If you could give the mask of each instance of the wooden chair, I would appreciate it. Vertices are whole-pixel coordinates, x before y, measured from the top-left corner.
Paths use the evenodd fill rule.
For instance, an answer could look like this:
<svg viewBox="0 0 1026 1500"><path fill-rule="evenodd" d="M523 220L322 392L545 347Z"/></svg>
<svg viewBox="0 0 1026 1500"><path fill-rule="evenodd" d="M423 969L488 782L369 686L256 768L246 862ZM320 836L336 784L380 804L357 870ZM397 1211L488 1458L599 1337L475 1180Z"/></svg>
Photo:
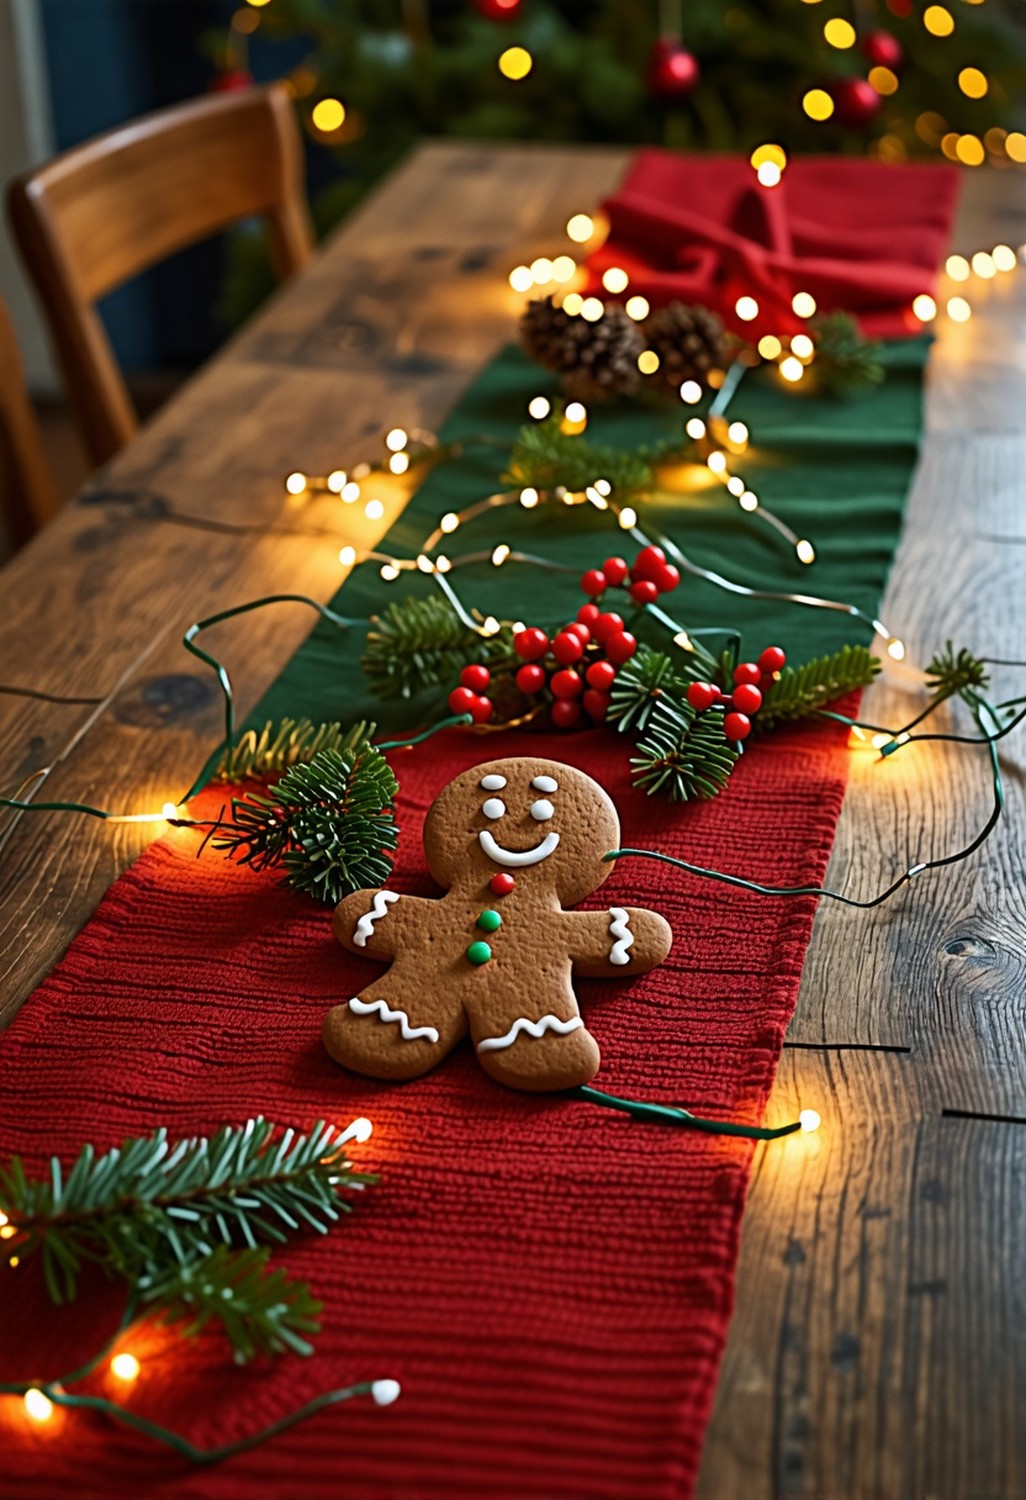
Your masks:
<svg viewBox="0 0 1026 1500"><path fill-rule="evenodd" d="M268 223L275 271L283 279L308 262L312 249L312 235L304 192L302 146L288 94L279 84L200 100L151 114L68 151L9 185L8 209L14 234L43 306L71 402L89 455L98 464L115 454L135 433L139 421L94 303L106 293L159 260L241 218L259 215Z"/></svg>
<svg viewBox="0 0 1026 1500"><path fill-rule="evenodd" d="M44 454L41 435L26 391L23 366L12 323L5 303L0 298L0 451L0 458L7 458L6 473L0 472L0 507L8 536L14 547L19 546L54 515L58 507L56 492Z"/></svg>

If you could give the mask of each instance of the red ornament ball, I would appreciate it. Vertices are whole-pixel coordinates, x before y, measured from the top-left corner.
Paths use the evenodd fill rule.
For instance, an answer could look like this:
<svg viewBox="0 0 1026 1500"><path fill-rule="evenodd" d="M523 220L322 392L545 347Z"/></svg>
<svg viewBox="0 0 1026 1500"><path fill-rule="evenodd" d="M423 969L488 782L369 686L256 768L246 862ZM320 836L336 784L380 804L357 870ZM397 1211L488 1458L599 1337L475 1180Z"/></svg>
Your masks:
<svg viewBox="0 0 1026 1500"><path fill-rule="evenodd" d="M786 662L786 655L782 648L775 646L771 646L764 649L758 659L758 665L762 672L769 674L782 670Z"/></svg>
<svg viewBox="0 0 1026 1500"><path fill-rule="evenodd" d="M714 685L702 682L696 682L689 685L687 692L687 699L689 704L695 711L700 713L709 709L718 701L719 691Z"/></svg>
<svg viewBox="0 0 1026 1500"><path fill-rule="evenodd" d="M749 735L751 728L750 719L742 712L728 712L724 719L724 731L728 740L739 741L744 739Z"/></svg>
<svg viewBox="0 0 1026 1500"><path fill-rule="evenodd" d="M643 606L654 603L658 597L659 590L655 582L648 579L641 579L636 582L632 583L629 590L630 595L638 604Z"/></svg>
<svg viewBox="0 0 1026 1500"><path fill-rule="evenodd" d="M636 581L654 579L656 572L667 563L665 553L659 546L651 545L642 550L636 558L630 572L631 579Z"/></svg>
<svg viewBox="0 0 1026 1500"><path fill-rule="evenodd" d="M733 681L735 685L747 684L758 685L762 674L759 664L751 662L746 662L738 665L733 672Z"/></svg>
<svg viewBox="0 0 1026 1500"><path fill-rule="evenodd" d="M485 696L475 696L474 701L469 711L475 724L486 723L492 716L494 707L490 699Z"/></svg>
<svg viewBox="0 0 1026 1500"><path fill-rule="evenodd" d="M610 703L609 694L590 688L584 692L582 702L585 710L594 722L601 722L605 719Z"/></svg>
<svg viewBox="0 0 1026 1500"><path fill-rule="evenodd" d="M545 632L535 627L529 627L515 634L513 641L514 650L524 661L534 661L545 655L549 646L549 641Z"/></svg>
<svg viewBox="0 0 1026 1500"><path fill-rule="evenodd" d="M637 649L637 641L633 635L623 630L618 631L607 637L603 644L608 659L617 666L622 665L634 655Z"/></svg>
<svg viewBox="0 0 1026 1500"><path fill-rule="evenodd" d="M545 686L546 676L544 669L536 663L525 663L516 673L515 680L517 688L526 695L531 695L540 691Z"/></svg>
<svg viewBox="0 0 1026 1500"><path fill-rule="evenodd" d="M861 130L870 125L882 107L883 99L866 79L857 78L842 80L834 85L831 90L835 105L837 118L840 123L849 128Z"/></svg>
<svg viewBox="0 0 1026 1500"><path fill-rule="evenodd" d="M603 570L591 569L584 573L580 581L582 590L589 596L597 596L602 594L608 585L608 581Z"/></svg>
<svg viewBox="0 0 1026 1500"><path fill-rule="evenodd" d="M448 696L448 706L451 714L462 714L473 713L474 706L477 701L477 693L466 687L460 686L452 690Z"/></svg>
<svg viewBox="0 0 1026 1500"><path fill-rule="evenodd" d="M556 635L552 644L552 654L561 665L566 666L580 659L584 650L584 643L576 634L569 630L563 630Z"/></svg>
<svg viewBox="0 0 1026 1500"><path fill-rule="evenodd" d="M623 584L629 573L628 565L624 559L617 557L610 557L603 563L602 572L608 585L617 587Z"/></svg>
<svg viewBox="0 0 1026 1500"><path fill-rule="evenodd" d="M650 53L647 77L648 86L652 95L663 102L670 103L686 98L697 84L700 74L699 65L695 56L684 47L678 37L664 35L655 42Z"/></svg>
<svg viewBox="0 0 1026 1500"><path fill-rule="evenodd" d="M460 684L476 693L482 693L488 688L490 681L490 672L488 668L479 664L470 664L462 669L460 676Z"/></svg>
<svg viewBox="0 0 1026 1500"><path fill-rule="evenodd" d="M616 613L608 612L599 615L591 627L593 639L600 645L604 645L609 637L618 632L622 631L624 623L623 619Z"/></svg>
<svg viewBox="0 0 1026 1500"><path fill-rule="evenodd" d="M895 72L900 70L904 62L904 51L899 41L890 33L884 30L873 30L863 40L861 46L864 55L872 65L885 67Z"/></svg>
<svg viewBox="0 0 1026 1500"><path fill-rule="evenodd" d="M733 707L746 715L754 714L762 707L763 695L759 688L753 684L744 683L735 687L732 696Z"/></svg>
<svg viewBox="0 0 1026 1500"><path fill-rule="evenodd" d="M577 614L577 622L589 626L589 632L593 627L595 621L600 617L601 611L598 605L591 603L587 603L581 607Z"/></svg>
<svg viewBox="0 0 1026 1500"><path fill-rule="evenodd" d="M674 565L666 563L652 574L651 578L660 594L671 592L680 584L680 572Z"/></svg>
<svg viewBox="0 0 1026 1500"><path fill-rule="evenodd" d="M505 896L512 892L516 884L514 876L506 872L500 872L493 876L489 883L490 891L499 896Z"/></svg>
<svg viewBox="0 0 1026 1500"><path fill-rule="evenodd" d="M582 712L581 705L576 701L565 699L558 699L552 705L550 710L551 718L556 727L565 729L573 727L580 719Z"/></svg>
<svg viewBox="0 0 1026 1500"><path fill-rule="evenodd" d="M557 699L571 699L579 697L584 687L584 678L577 672L567 667L553 674L550 683L551 690Z"/></svg>
<svg viewBox="0 0 1026 1500"><path fill-rule="evenodd" d="M587 668L586 677L589 687L603 693L608 693L616 677L616 669L612 662L604 659L593 663Z"/></svg>
<svg viewBox="0 0 1026 1500"><path fill-rule="evenodd" d="M510 22L518 18L521 8L522 0L474 0L474 6L476 10L484 19L494 22Z"/></svg>

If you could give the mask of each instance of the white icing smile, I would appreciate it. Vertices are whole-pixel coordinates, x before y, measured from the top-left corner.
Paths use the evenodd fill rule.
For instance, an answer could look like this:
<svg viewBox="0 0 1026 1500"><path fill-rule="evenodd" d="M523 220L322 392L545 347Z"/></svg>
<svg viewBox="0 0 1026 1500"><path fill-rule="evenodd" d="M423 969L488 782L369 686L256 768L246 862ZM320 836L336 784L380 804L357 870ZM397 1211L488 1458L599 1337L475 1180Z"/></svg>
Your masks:
<svg viewBox="0 0 1026 1500"><path fill-rule="evenodd" d="M547 858L556 848L561 840L557 832L549 832L535 847L522 851L505 849L497 843L489 830L480 830L478 835L480 846L488 858L494 862L508 867L527 867L538 863Z"/></svg>

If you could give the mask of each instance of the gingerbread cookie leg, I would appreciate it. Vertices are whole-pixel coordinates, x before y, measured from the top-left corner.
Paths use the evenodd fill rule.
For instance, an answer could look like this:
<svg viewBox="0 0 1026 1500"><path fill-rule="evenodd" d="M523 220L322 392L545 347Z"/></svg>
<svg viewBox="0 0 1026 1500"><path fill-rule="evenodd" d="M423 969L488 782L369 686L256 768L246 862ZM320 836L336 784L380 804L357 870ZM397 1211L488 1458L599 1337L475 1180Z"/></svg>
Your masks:
<svg viewBox="0 0 1026 1500"><path fill-rule="evenodd" d="M572 1088L589 1081L598 1071L600 1059L599 1047L585 1026L570 989L555 987L546 994L523 995L522 1001L500 1014L493 1001L484 1012L470 1015L471 1034L479 1063L491 1077L510 1087L539 1092Z"/></svg>
<svg viewBox="0 0 1026 1500"><path fill-rule="evenodd" d="M453 997L448 1003L436 993L420 986L416 1004L409 1002L410 983L396 985L394 971L334 1008L326 1016L323 1031L324 1046L333 1060L358 1073L381 1079L400 1081L415 1078L429 1071L448 1054L466 1032L466 1020L461 1003ZM397 997L397 988L404 994L401 1002Z"/></svg>

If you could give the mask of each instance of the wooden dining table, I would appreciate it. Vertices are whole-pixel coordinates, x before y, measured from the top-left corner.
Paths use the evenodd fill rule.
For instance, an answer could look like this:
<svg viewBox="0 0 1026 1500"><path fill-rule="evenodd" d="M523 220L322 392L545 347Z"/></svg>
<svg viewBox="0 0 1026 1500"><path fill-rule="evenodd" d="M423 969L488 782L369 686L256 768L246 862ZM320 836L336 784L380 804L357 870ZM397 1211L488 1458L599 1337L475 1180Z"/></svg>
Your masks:
<svg viewBox="0 0 1026 1500"><path fill-rule="evenodd" d="M1026 733L1001 746L1008 813L984 848L872 912L821 906L776 1086L781 1119L814 1099L824 1126L800 1155L758 1147L743 1227L736 1304L698 1489L704 1500L774 1497L1010 1497L1026 1495L1026 878ZM0 763L5 789L38 772L30 794L143 814L177 800L224 730L217 683L180 646L190 623L253 597L289 591L327 601L345 576L338 548L370 545L388 529L404 499L398 481L374 522L355 506L286 495L282 478L293 469L320 475L377 453L386 427L437 427L482 364L512 335L522 301L507 284L511 266L564 248L567 217L591 209L617 182L629 157L623 149L424 143L358 208L305 271L282 290L0 574L0 684L31 694L0 693ZM974 309L970 322L941 321L929 364L924 443L882 612L920 664L949 638L987 657L1026 660L1026 269L957 287ZM160 823L109 823L66 813L0 813L0 1020L8 1022L60 957L118 875L161 829ZM872 890L908 864L963 846L987 818L991 795L985 752L933 743L885 761L856 752L827 882ZM218 626L211 645L229 665L242 713L253 706L311 628L309 611L285 605ZM1026 179L1015 171L967 172L952 247L965 252L1026 239ZM886 674L863 702L870 720L901 721L909 683ZM1026 669L994 667L1005 698L1026 690Z"/></svg>

